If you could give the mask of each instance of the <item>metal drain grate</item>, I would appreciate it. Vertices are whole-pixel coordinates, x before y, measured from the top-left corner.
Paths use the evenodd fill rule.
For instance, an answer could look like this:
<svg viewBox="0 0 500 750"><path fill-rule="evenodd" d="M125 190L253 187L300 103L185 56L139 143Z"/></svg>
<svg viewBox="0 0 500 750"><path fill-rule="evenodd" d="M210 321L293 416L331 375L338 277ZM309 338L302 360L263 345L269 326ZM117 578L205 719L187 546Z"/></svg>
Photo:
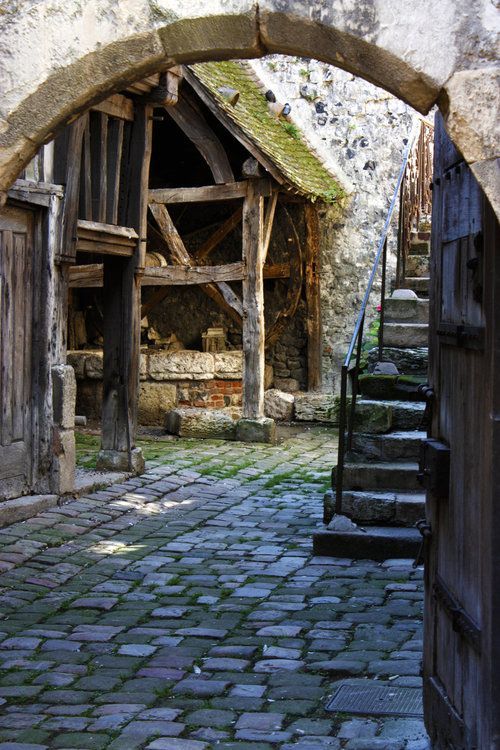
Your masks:
<svg viewBox="0 0 500 750"><path fill-rule="evenodd" d="M326 710L364 715L386 715L404 717L414 717L419 718L423 716L423 706L422 693L420 689L377 685L349 685L345 684L340 686L326 705Z"/></svg>

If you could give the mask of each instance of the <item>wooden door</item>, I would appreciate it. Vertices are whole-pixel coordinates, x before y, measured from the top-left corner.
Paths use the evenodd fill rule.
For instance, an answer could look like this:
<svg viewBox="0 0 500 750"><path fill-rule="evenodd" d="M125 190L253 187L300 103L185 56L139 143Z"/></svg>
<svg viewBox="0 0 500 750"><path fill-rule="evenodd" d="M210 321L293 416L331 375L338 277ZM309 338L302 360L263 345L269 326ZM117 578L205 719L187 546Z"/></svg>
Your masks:
<svg viewBox="0 0 500 750"><path fill-rule="evenodd" d="M499 309L498 225L489 205L467 165L446 134L441 116L436 117L433 192L431 279L430 385L434 391L431 434L422 467L427 476L427 519L430 529L427 558L424 663L424 702L427 727L436 750L487 750L500 747L496 726L500 717L497 695L500 678L496 653L500 632L494 616L498 608L498 560L500 544L498 509L500 490L498 486L498 456ZM496 449L497 461L491 460Z"/></svg>
<svg viewBox="0 0 500 750"><path fill-rule="evenodd" d="M33 307L32 274L34 231L34 216L32 211L14 207L5 207L0 216L0 385L1 401L0 424L0 500L26 493L31 485L32 381L32 343Z"/></svg>

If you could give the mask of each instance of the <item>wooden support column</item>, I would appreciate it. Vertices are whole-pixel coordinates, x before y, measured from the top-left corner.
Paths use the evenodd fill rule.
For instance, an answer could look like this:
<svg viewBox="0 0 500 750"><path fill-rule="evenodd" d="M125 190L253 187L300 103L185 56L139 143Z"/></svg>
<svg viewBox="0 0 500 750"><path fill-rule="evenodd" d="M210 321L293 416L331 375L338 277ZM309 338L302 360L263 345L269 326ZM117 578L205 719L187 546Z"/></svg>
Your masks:
<svg viewBox="0 0 500 750"><path fill-rule="evenodd" d="M265 258L264 245L264 194L261 181L249 180L243 207L242 239L243 243L243 260L245 264L245 275L243 281L243 349L244 353L243 376L243 418L257 419L264 416L264 376L265 360L264 355L265 337L263 268Z"/></svg>
<svg viewBox="0 0 500 750"><path fill-rule="evenodd" d="M320 235L317 209L314 204L308 203L305 206L306 236L305 269L306 298L307 312L306 323L308 339L307 351L308 355L308 390L312 391L321 389L322 379L322 345L321 322L320 279L320 244L319 239Z"/></svg>
<svg viewBox="0 0 500 750"><path fill-rule="evenodd" d="M146 235L146 221L149 166L151 149L152 122L150 105L139 103L136 107L135 116L131 129L128 153L123 153L122 168L121 199L119 203L118 220L120 225L135 229L138 236L137 249L131 258L110 256L104 256L103 271L104 329L102 431L102 443L98 464L99 468L113 468L139 472L143 470L144 464L141 451L135 447L135 437L139 388L140 346L140 279L144 266Z"/></svg>

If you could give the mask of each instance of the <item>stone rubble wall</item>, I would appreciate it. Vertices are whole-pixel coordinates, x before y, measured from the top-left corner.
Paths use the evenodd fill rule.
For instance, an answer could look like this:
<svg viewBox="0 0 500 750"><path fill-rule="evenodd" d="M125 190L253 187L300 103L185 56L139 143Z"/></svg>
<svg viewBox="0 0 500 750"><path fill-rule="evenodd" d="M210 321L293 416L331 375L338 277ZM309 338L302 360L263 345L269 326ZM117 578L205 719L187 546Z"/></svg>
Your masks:
<svg viewBox="0 0 500 750"><path fill-rule="evenodd" d="M278 101L291 103L291 116L306 138L348 191L350 199L342 212L336 207L321 208L321 296L323 339L323 390L338 392L340 383L340 367L350 340L401 164L406 143L418 114L400 100L361 79L334 67L311 59L274 55L252 62L258 76L275 92ZM389 280L395 269L397 212L393 220L389 244ZM368 312L369 321L375 317L379 298L374 289Z"/></svg>
<svg viewBox="0 0 500 750"><path fill-rule="evenodd" d="M241 406L243 353L239 351L212 353L184 350L171 352L165 351L141 352L138 420L141 425L163 425L167 411L176 407L201 407L207 409L216 409ZM77 382L76 412L89 418L99 420L101 415L103 353L99 350L68 351L67 361L74 369Z"/></svg>

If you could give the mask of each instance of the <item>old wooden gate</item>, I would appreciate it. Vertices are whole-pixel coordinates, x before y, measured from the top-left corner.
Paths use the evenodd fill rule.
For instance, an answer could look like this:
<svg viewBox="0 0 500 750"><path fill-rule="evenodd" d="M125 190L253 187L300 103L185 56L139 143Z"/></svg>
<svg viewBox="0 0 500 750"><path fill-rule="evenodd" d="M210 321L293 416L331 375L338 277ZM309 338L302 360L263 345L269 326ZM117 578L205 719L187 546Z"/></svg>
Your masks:
<svg viewBox="0 0 500 750"><path fill-rule="evenodd" d="M0 218L0 385L1 401L0 424L0 500L25 493L31 486L32 446L32 381L33 377L32 344L33 309L32 274L34 238L34 215L32 211L10 206L4 209Z"/></svg>
<svg viewBox="0 0 500 750"><path fill-rule="evenodd" d="M497 247L498 229L492 210L466 164L445 133L442 119L438 114L435 133L435 165L433 187L432 281L430 353L430 384L433 390L431 440L427 441L421 464L427 487L428 548L427 552L424 675L424 696L427 727L437 750L489 750L500 747L499 657L500 547L500 260Z"/></svg>

